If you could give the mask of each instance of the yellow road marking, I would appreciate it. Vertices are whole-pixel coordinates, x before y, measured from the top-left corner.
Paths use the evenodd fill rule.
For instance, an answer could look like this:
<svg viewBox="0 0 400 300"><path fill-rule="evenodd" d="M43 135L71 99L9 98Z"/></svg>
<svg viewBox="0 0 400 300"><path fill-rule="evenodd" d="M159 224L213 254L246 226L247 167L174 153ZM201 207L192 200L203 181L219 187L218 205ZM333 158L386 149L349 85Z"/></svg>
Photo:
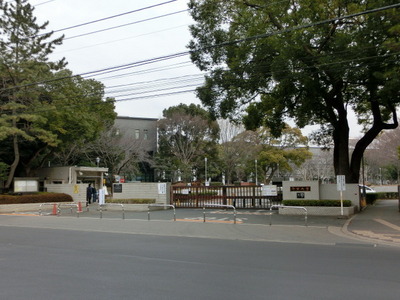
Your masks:
<svg viewBox="0 0 400 300"><path fill-rule="evenodd" d="M0 213L0 215L18 216L39 216L38 214L26 213Z"/></svg>
<svg viewBox="0 0 400 300"><path fill-rule="evenodd" d="M400 231L400 227L396 225L381 219L374 219L374 221L375 221L391 228L395 230Z"/></svg>

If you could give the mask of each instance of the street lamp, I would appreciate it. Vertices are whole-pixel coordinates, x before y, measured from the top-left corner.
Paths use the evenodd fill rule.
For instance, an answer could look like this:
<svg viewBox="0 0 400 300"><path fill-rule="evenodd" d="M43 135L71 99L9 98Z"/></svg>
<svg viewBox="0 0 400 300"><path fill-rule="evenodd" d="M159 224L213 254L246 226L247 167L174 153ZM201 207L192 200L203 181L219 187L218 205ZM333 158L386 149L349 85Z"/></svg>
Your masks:
<svg viewBox="0 0 400 300"><path fill-rule="evenodd" d="M207 182L207 157L205 157L204 161L205 159L205 185Z"/></svg>
<svg viewBox="0 0 400 300"><path fill-rule="evenodd" d="M257 187L258 185L258 179L257 168L257 164L258 162L256 158L255 163L255 182Z"/></svg>
<svg viewBox="0 0 400 300"><path fill-rule="evenodd" d="M96 157L96 163L97 167L99 167L100 159L99 157Z"/></svg>

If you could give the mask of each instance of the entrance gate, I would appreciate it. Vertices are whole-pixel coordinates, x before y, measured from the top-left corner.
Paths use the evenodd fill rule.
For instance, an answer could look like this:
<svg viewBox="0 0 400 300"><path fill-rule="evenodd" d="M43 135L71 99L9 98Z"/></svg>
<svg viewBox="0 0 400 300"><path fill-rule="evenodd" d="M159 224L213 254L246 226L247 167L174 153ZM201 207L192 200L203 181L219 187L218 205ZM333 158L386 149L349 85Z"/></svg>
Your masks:
<svg viewBox="0 0 400 300"><path fill-rule="evenodd" d="M201 208L208 205L231 205L236 208L259 209L269 209L273 205L280 205L283 196L279 193L278 196L266 196L262 195L261 186L171 186L171 204L178 208Z"/></svg>

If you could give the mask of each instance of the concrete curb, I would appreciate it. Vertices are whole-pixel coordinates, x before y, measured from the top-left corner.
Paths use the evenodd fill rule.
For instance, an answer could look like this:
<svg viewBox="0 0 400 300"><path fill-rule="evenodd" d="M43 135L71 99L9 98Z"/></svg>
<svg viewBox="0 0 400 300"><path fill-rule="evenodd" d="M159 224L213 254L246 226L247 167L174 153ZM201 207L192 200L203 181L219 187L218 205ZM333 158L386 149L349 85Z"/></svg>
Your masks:
<svg viewBox="0 0 400 300"><path fill-rule="evenodd" d="M400 243L386 241L378 239L370 238L357 234L349 230L348 228L350 224L357 216L356 214L346 221L342 228L341 227L339 232L337 228L331 227L328 228L328 231L332 233L340 236L347 237L360 241L367 242L371 243L375 245L383 245L387 246L400 247Z"/></svg>

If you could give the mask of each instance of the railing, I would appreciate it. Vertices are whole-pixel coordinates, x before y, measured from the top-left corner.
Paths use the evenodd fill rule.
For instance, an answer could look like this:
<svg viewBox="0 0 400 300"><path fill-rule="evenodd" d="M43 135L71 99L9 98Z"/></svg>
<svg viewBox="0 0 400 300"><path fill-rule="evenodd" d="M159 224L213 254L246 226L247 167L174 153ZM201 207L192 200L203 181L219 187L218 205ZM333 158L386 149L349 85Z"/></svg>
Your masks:
<svg viewBox="0 0 400 300"><path fill-rule="evenodd" d="M175 207L174 205L160 204L149 204L148 207L148 219L150 222L150 207L169 207L173 208L174 221L176 221L176 212Z"/></svg>
<svg viewBox="0 0 400 300"><path fill-rule="evenodd" d="M104 204L99 204L100 218L101 220L102 218L102 207L107 206L121 206L122 210L122 218L124 221L125 217L124 205L119 203L106 203Z"/></svg>
<svg viewBox="0 0 400 300"><path fill-rule="evenodd" d="M76 207L77 218L78 217L79 219L79 213L80 213L79 209L79 205L76 203L60 203L58 206L59 216L61 213L61 207L63 206L70 207L70 211L72 215L72 208L75 207Z"/></svg>
<svg viewBox="0 0 400 300"><path fill-rule="evenodd" d="M58 203L42 203L41 205L40 203L39 210L39 214L41 217L42 213L42 207L44 206L48 206L46 205L51 206L49 205L53 206L53 213L54 215L54 210L56 210L55 216L56 215L58 216L60 213L58 205Z"/></svg>
<svg viewBox="0 0 400 300"><path fill-rule="evenodd" d="M207 206L203 206L203 222L206 222L206 219L205 208L210 208L221 207L232 208L234 213L234 224L236 224L236 208L232 205L227 205L211 204L207 204Z"/></svg>
<svg viewBox="0 0 400 300"><path fill-rule="evenodd" d="M270 227L272 224L272 208L285 208L300 209L305 211L305 226L308 226L307 221L307 215L308 213L306 208L305 207L295 206L290 206L276 205L272 205L270 208Z"/></svg>

